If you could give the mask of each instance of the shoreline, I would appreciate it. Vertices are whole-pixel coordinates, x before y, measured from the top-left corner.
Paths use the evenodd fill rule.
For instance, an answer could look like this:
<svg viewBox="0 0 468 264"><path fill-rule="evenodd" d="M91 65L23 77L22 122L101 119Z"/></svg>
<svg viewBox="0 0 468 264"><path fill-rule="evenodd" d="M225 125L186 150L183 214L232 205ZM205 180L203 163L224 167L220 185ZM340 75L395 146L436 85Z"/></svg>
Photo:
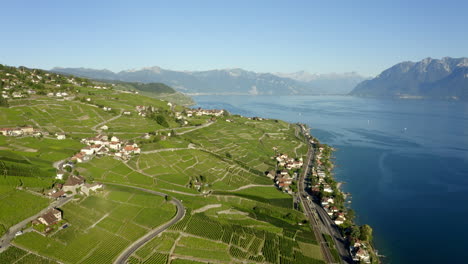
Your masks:
<svg viewBox="0 0 468 264"><path fill-rule="evenodd" d="M310 135L310 131L305 124L297 124L301 127L301 131L306 140L310 141L313 151L319 154L313 155L313 174L309 176L311 185L308 190L317 206L326 212L325 217L332 221L346 239L349 248L349 252L354 261L359 261L365 263L373 263L377 264L381 263L380 256L374 247L372 239L372 228L368 225L359 226L354 222L355 214L353 209L349 207L351 194L343 192L341 188L345 183L336 181L332 172L335 166L332 160L332 154L337 150L332 147L325 144L321 144L318 139Z"/></svg>

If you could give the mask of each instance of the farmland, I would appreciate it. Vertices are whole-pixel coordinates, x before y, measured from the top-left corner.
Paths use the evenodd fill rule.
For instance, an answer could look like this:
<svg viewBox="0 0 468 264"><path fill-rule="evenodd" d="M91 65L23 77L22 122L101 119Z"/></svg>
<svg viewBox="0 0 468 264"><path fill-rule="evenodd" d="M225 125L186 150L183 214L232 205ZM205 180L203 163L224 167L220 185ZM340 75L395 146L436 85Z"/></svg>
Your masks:
<svg viewBox="0 0 468 264"><path fill-rule="evenodd" d="M3 185L1 178L5 178L2 176L0 176L0 236L2 236L7 229L11 226L36 213L48 205L48 199L36 196L32 194L25 191L17 190L14 186L8 185Z"/></svg>
<svg viewBox="0 0 468 264"><path fill-rule="evenodd" d="M302 229L285 231L278 234L249 227L218 222L214 219L202 214L196 214L188 216L171 230L164 233L151 241L132 256L133 263L147 263L150 259L170 253L172 259L178 259L182 263L187 260L193 260L205 263L220 261L224 263L232 263L239 261L278 263L324 263L321 259L321 253L316 241L312 239L313 235L307 228ZM166 263L161 259L159 263ZM303 250L307 250L306 254Z"/></svg>
<svg viewBox="0 0 468 264"><path fill-rule="evenodd" d="M10 247L5 251L1 253L0 254L0 263L10 264L32 264L30 263L39 264L53 264L58 263L54 261L37 255L26 251L16 247Z"/></svg>
<svg viewBox="0 0 468 264"><path fill-rule="evenodd" d="M133 241L147 233L150 229L160 225L172 218L176 212L174 206L165 202L164 198L127 188L107 186L105 192L84 198L77 202L68 203L62 209L64 218L71 224L68 228L60 231L50 237L44 237L34 232L26 234L17 238L14 243L22 247L27 248L44 256L66 263L103 263L110 262Z"/></svg>
<svg viewBox="0 0 468 264"><path fill-rule="evenodd" d="M47 236L31 231L15 238L11 247L0 255L0 263L7 263L11 258L18 263L111 263L132 243L173 218L177 210L165 198L127 187L110 184L114 183L159 191L181 201L187 210L184 218L136 250L129 259L129 263L173 263L178 264L201 263L322 263L322 256L313 233L305 222L304 214L293 209L293 197L276 189L272 181L265 176L265 171L275 170L276 163L272 156L278 153L285 153L294 158L304 157L308 148L297 139L295 126L279 120L258 120L237 116L184 116L185 123L176 117L185 110L161 100L111 89L97 89L67 84L67 91L73 95L67 100L50 96L32 94L28 98L9 100L10 108L0 108L0 123L2 128L29 125L43 132L43 136L0 136L0 232L48 206L50 201L41 194L53 185L65 181L55 179L56 171L52 163L69 158L85 146L79 140L101 133L137 142L143 153L133 155L128 161L109 156L94 156L90 161L74 164L74 173L81 175L90 183L101 182L105 185L104 189L89 196L78 195L61 208L67 227ZM137 114L135 106L152 106L148 118ZM46 85L53 93L61 90L60 86ZM54 133L65 133L66 139L58 140Z"/></svg>

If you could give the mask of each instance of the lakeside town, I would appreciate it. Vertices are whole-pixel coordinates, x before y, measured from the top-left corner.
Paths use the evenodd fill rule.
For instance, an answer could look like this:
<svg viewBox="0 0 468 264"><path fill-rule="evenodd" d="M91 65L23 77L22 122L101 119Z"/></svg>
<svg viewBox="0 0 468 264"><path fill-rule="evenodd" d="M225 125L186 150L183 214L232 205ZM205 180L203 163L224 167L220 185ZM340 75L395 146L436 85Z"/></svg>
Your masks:
<svg viewBox="0 0 468 264"><path fill-rule="evenodd" d="M323 209L326 214L347 238L349 246L348 250L353 260L358 263L380 263L377 254L371 245L371 231L370 227L366 225L359 227L353 222L354 218L354 211L346 206L346 196L340 189L340 184L333 179L332 172L334 166L331 160L333 149L326 145L320 144L316 138L311 137L308 131L304 125L299 124L302 131L307 131L305 134L306 138L313 147L316 153L313 159L314 165L310 177L305 180L308 182L307 189L310 194L307 199L314 202ZM298 193L298 185L299 175L303 169L304 162L302 158L291 158L286 154L278 153L271 158L277 162L276 170L266 171L266 176L274 181L275 186L280 190L291 195Z"/></svg>

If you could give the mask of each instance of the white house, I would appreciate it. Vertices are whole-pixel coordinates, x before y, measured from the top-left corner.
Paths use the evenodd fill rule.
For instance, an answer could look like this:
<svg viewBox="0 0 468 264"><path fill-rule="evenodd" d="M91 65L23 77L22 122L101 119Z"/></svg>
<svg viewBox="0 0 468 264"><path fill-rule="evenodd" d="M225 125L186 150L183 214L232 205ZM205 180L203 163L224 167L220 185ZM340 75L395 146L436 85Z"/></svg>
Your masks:
<svg viewBox="0 0 468 264"><path fill-rule="evenodd" d="M58 171L56 175L56 179L62 180L64 175L64 172L62 171Z"/></svg>
<svg viewBox="0 0 468 264"><path fill-rule="evenodd" d="M65 134L59 133L61 134L56 134L56 136L58 140L62 140L66 139L66 138Z"/></svg>
<svg viewBox="0 0 468 264"><path fill-rule="evenodd" d="M113 142L115 141L111 142L109 145L109 148L115 150L119 150L121 148L121 144L118 142Z"/></svg>
<svg viewBox="0 0 468 264"><path fill-rule="evenodd" d="M94 154L94 150L95 152L94 148L93 148L89 146L82 148L81 151L83 153L86 155L90 155Z"/></svg>

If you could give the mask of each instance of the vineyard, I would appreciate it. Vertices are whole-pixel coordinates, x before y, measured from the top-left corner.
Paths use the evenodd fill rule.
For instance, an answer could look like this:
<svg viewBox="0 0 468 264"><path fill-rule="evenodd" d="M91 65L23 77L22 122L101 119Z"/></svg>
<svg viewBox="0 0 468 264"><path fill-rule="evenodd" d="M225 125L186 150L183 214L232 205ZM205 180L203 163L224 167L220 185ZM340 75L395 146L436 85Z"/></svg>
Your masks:
<svg viewBox="0 0 468 264"><path fill-rule="evenodd" d="M57 262L39 256L25 251L16 247L12 246L5 250L4 252L0 253L0 263L5 264L33 264L31 263L38 264L56 264Z"/></svg>
<svg viewBox="0 0 468 264"><path fill-rule="evenodd" d="M174 206L165 202L163 198L132 189L121 187L106 186L104 191L76 202L71 202L62 207L64 218L70 223L69 227L56 233L52 236L44 237L32 231L16 238L13 243L40 253L44 256L59 260L64 263L109 263L134 241L148 232L150 228L157 226L171 219L175 212ZM158 263L160 258L154 257L149 263ZM121 201L123 197L127 197L125 202ZM116 194L111 195L115 190ZM143 212L150 212L149 215ZM143 224L149 227L142 226Z"/></svg>
<svg viewBox="0 0 468 264"><path fill-rule="evenodd" d="M192 257L200 260L229 262L233 260L246 261L261 263L308 263L317 264L324 263L321 259L321 254L313 233L308 228L294 229L284 229L282 234L275 233L244 226L222 223L202 213L192 214L188 211L185 217L166 232L149 242L134 254L132 260L139 261L133 263L142 263L155 253L167 254L169 248L177 241L173 257L181 256ZM304 249L311 250L310 254L305 255ZM177 238L180 232L181 237Z"/></svg>
<svg viewBox="0 0 468 264"><path fill-rule="evenodd" d="M3 176L0 176L0 236L11 226L34 214L38 212L42 209L47 206L48 202L48 198L38 197L28 192L20 190L15 189L15 186L1 184Z"/></svg>

